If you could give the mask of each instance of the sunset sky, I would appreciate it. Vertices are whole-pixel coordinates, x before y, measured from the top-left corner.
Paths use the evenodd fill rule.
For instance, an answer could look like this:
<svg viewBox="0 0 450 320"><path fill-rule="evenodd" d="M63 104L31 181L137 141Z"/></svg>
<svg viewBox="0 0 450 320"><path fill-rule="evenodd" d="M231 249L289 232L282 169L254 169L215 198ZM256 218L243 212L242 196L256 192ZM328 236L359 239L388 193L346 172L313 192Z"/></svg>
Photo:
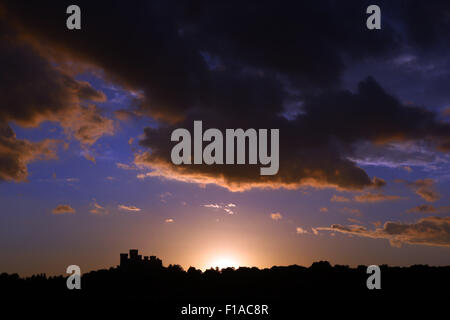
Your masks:
<svg viewBox="0 0 450 320"><path fill-rule="evenodd" d="M243 265L265 267L294 264L309 266L313 261L328 260L333 264L450 265L450 5L448 1L377 1L382 13L382 30L367 30L367 1L299 1L287 4L270 1L137 1L98 3L75 1L81 7L81 30L66 29L66 8L74 1L0 1L0 271L28 275L35 273L64 274L68 265L78 264L83 272L118 265L120 253L136 247L145 255L157 255L164 263L201 268ZM259 165L172 165L170 133L177 128L193 129L193 120L202 120L204 128L276 128L280 130L280 169L276 176L260 176Z"/></svg>

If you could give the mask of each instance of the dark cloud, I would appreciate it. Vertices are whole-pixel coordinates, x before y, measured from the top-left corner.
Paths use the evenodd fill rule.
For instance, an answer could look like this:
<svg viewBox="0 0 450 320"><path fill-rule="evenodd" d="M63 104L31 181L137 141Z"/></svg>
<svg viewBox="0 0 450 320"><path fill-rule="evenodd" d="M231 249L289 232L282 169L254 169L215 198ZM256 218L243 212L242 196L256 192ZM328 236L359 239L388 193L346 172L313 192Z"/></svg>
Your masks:
<svg viewBox="0 0 450 320"><path fill-rule="evenodd" d="M361 81L355 93L340 89L340 79L348 63L373 59L393 58L400 48L410 45L437 47L442 45L439 34L448 31L445 5L428 7L437 19L425 19L428 42L417 36L415 8L403 13L401 6L383 3L383 10L388 12L381 31L368 32L365 26L365 9L369 3L339 2L334 1L278 3L271 1L246 2L194 1L187 3L168 1L134 2L130 4L79 2L83 14L82 31L70 32L65 27L65 9L69 3L65 1L26 4L15 1L3 1L9 21L20 28L22 37L41 53L64 65L74 62L99 70L105 79L135 92L138 114L148 114L162 121L158 128L147 128L140 145L152 151L138 153L135 164L151 168L151 172L139 176L156 176L204 184L215 183L234 191L254 188L296 188L306 185L360 190L366 187L379 187L385 184L384 180L371 178L352 159L357 143L383 144L394 141L428 141L429 145L446 151L449 143L450 125L439 121L436 114L420 106L402 103L372 78ZM170 132L179 127L192 128L193 120L202 120L205 128L280 128L280 170L276 176L260 176L258 166L173 166L170 161ZM95 99L95 94L84 87L74 95L83 93L83 99ZM291 105L297 106L295 115L287 119L284 115Z"/></svg>
<svg viewBox="0 0 450 320"><path fill-rule="evenodd" d="M386 181L384 179L376 177L374 177L372 181L373 182L373 186L376 188L381 188L385 186L386 185Z"/></svg>
<svg viewBox="0 0 450 320"><path fill-rule="evenodd" d="M95 105L83 103L87 101L102 101L106 99L103 93L94 89L89 83L76 80L70 75L54 66L50 61L43 57L29 45L16 43L17 39L10 40L12 35L0 31L0 61L4 61L0 78L0 97L1 95L0 121L6 122L13 121L22 126L36 126L45 121L54 121L59 122L66 132L84 144L91 145L102 135L113 132L113 122L101 115L99 110Z"/></svg>
<svg viewBox="0 0 450 320"><path fill-rule="evenodd" d="M55 66L53 62L44 57L31 45L22 41L16 31L5 23L4 17L0 13L0 62L2 69L0 76L0 125L1 129L0 140L0 156L2 165L0 169L0 180L6 180L25 181L28 173L27 164L33 160L54 158L55 141L47 140L40 142L33 142L17 139L12 129L7 123L14 122L20 126L35 127L44 121L52 121L59 122L68 136L73 137L81 142L84 148L90 146L102 135L113 132L113 122L100 114L100 110L95 105L83 103L86 101L104 101L105 97L103 93L95 89L87 82L75 80L72 75Z"/></svg>
<svg viewBox="0 0 450 320"><path fill-rule="evenodd" d="M378 239L388 239L392 246L400 247L403 244L413 244L433 246L437 246L450 247L450 217L427 217L418 220L416 223L407 224L409 223L392 222L390 221L386 222L382 228L377 228L374 230L370 230L363 226L358 225L342 226L344 225L335 224L330 227L322 227L314 228L317 230L339 232L364 237Z"/></svg>
<svg viewBox="0 0 450 320"><path fill-rule="evenodd" d="M353 154L356 144L361 141L367 141L374 144L381 144L393 141L431 140L435 145L449 138L450 124L437 121L436 114L423 108L402 104L396 98L388 94L374 79L370 78L360 83L357 93L345 91L329 91L323 94L305 97L302 112L294 120L288 120L280 116L273 116L267 120L267 113L228 121L227 113L218 118L219 111L214 109L214 115L206 111L198 115L192 115L185 121L174 126L164 126L157 128L149 128L145 130L145 137L140 143L152 150L137 156L136 162L145 165L154 170L151 176L162 176L184 181L203 183L215 183L233 190L241 190L253 187L273 187L297 188L302 185L309 185L319 187L334 187L344 189L361 189L365 187L379 187L385 184L384 180L377 178L371 180L365 172L349 159ZM192 130L193 120L202 119L205 126L224 129L224 121L231 127L255 128L280 128L280 170L276 176L259 176L257 166L173 166L170 161L170 152L172 145L167 143L170 139L170 134L175 128L184 127ZM420 188L421 193L428 192L431 188ZM429 193L427 200L433 195Z"/></svg>
<svg viewBox="0 0 450 320"><path fill-rule="evenodd" d="M51 44L52 52L102 68L110 79L125 86L143 92L141 105L155 116L174 119L180 119L185 111L198 107L211 87L216 71L253 73L265 76L275 73L286 77L293 84L301 90L322 88L338 84L342 72L346 67L345 56L354 62L368 58L390 56L408 41L415 45L422 45L421 37L427 40L426 46L436 46L445 42L441 36L448 34L448 3L437 1L425 4L419 1L410 1L407 6L381 1L379 5L383 8L383 28L379 31L369 33L365 27L366 11L369 1L338 3L334 1L310 1L277 3L272 1L154 1L150 2L134 1L125 4L110 1L107 5L90 1L79 1L83 16L82 31L70 32L65 27L65 10L70 1L42 1L38 4L4 0L3 2L10 19L22 26L25 33L39 38L40 43L46 45ZM426 18L422 16L423 12L429 13Z"/></svg>
<svg viewBox="0 0 450 320"><path fill-rule="evenodd" d="M25 126L35 126L43 121L50 120L57 121L67 116L70 110L78 108L82 100L104 101L105 97L103 93L94 89L89 83L75 80L72 76L55 67L49 60L43 57L30 45L19 41L17 33L5 25L5 21L0 20L0 61L2 61L2 72L0 76L0 93L1 99L0 120L6 122L12 121Z"/></svg>
<svg viewBox="0 0 450 320"><path fill-rule="evenodd" d="M47 139L40 142L33 142L26 140L17 139L15 134L9 125L3 124L0 121L0 180L21 182L27 180L28 173L27 164L36 160L42 160L55 159L56 157L55 148L56 150L57 141Z"/></svg>
<svg viewBox="0 0 450 320"><path fill-rule="evenodd" d="M398 2L393 4L393 7L406 32L407 39L411 45L422 50L429 50L430 48L437 47L442 49L450 47L450 26L449 21L450 3L445 0L436 0L425 2L418 0L405 2Z"/></svg>
<svg viewBox="0 0 450 320"><path fill-rule="evenodd" d="M360 141L369 141L375 144L381 144L392 141L410 141L428 139L438 145L447 142L450 136L450 124L441 122L437 119L437 114L422 107L402 103L392 95L387 93L372 77L360 82L356 94L348 91L328 92L321 95L306 98L303 110L306 114L299 116L298 120L303 120L301 129L308 133L314 130L321 132L316 141L312 140L311 143L321 142L319 139L325 136L334 137L345 143L352 143Z"/></svg>
<svg viewBox="0 0 450 320"><path fill-rule="evenodd" d="M236 1L217 2L205 1L180 2L176 1L154 1L150 2L134 1L126 4L111 2L106 5L89 1L78 1L83 13L83 23L81 32L69 32L65 27L65 10L70 1L42 1L38 4L22 3L15 1L4 1L7 12L11 15L11 19L23 27L25 33L39 38L40 43L58 50L58 54L102 68L108 78L125 86L142 92L141 106L154 116L174 120L182 118L187 110L196 109L200 103L205 108L211 108L211 98L220 93L218 88L232 85L233 77L217 75L222 72L211 72L213 60L221 60L226 74L234 74L242 72L264 75L280 74L288 77L290 81L304 87L325 87L337 83L344 66L342 55L349 55L356 59L387 54L396 44L396 34L386 22L383 32L367 33L365 27L365 4L352 5L330 1L316 2L276 3L269 1L248 2ZM252 105L246 107L255 110L260 110L261 106ZM277 112L278 105L274 104L271 112Z"/></svg>

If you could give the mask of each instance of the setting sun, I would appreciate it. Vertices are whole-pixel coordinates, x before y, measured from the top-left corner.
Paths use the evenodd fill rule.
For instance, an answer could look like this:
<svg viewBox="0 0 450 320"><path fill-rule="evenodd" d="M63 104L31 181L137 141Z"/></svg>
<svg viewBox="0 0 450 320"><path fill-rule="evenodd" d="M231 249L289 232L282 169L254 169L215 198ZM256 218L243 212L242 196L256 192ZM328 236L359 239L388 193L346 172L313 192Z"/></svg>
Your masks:
<svg viewBox="0 0 450 320"><path fill-rule="evenodd" d="M207 265L206 264L206 269L219 267L219 269L223 269L231 267L235 268L239 268L239 263L235 258L228 256L222 256L216 258L212 260L212 262Z"/></svg>

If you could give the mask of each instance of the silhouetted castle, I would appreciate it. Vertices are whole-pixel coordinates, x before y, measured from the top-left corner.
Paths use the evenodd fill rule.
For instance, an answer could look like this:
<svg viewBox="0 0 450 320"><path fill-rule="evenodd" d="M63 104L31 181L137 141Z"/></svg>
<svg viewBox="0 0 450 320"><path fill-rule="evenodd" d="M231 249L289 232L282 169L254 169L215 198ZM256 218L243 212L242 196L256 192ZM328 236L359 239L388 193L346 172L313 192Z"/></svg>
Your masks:
<svg viewBox="0 0 450 320"><path fill-rule="evenodd" d="M390 267L386 265L380 265L382 286L382 290L368 290L366 283L369 276L366 266L362 265L355 268L339 265L332 266L328 261L314 262L309 268L296 265L286 266L275 266L263 269L248 267L217 269L209 269L203 272L191 266L186 272L178 265L163 266L161 260L155 257L142 257L135 249L120 255L120 265L114 268L92 271L82 274L82 290L68 290L67 285L68 275L48 277L41 275L23 278L16 274L0 273L0 299L38 299L46 298L55 299L83 299L104 298L147 299L162 306L166 303L187 303L195 301L264 301L282 304L282 310L292 309L298 315L298 301L313 299L331 299L335 301L341 299L384 299L429 299L438 299L449 300L450 276L450 266L438 266L416 265L408 267ZM174 305L170 310L176 311L176 317L165 316L160 319L180 318L179 307ZM289 319L293 317L272 316L271 319Z"/></svg>
<svg viewBox="0 0 450 320"><path fill-rule="evenodd" d="M159 259L155 256L146 256L142 257L142 255L139 255L137 249L130 249L129 254L125 253L121 253L120 256L120 267L139 266L145 266L161 268L162 266L162 260Z"/></svg>

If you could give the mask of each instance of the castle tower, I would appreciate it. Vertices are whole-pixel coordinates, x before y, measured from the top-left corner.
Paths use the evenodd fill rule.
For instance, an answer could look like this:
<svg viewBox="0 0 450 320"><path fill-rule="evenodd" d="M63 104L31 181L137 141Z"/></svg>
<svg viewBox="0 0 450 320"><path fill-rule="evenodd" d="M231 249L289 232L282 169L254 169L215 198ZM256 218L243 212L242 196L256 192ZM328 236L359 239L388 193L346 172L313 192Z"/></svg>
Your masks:
<svg viewBox="0 0 450 320"><path fill-rule="evenodd" d="M135 261L136 261L140 258L137 257L139 256L138 253L138 249L130 249L130 260Z"/></svg>
<svg viewBox="0 0 450 320"><path fill-rule="evenodd" d="M120 256L120 266L124 266L127 265L128 261L128 254L126 253L121 253Z"/></svg>

